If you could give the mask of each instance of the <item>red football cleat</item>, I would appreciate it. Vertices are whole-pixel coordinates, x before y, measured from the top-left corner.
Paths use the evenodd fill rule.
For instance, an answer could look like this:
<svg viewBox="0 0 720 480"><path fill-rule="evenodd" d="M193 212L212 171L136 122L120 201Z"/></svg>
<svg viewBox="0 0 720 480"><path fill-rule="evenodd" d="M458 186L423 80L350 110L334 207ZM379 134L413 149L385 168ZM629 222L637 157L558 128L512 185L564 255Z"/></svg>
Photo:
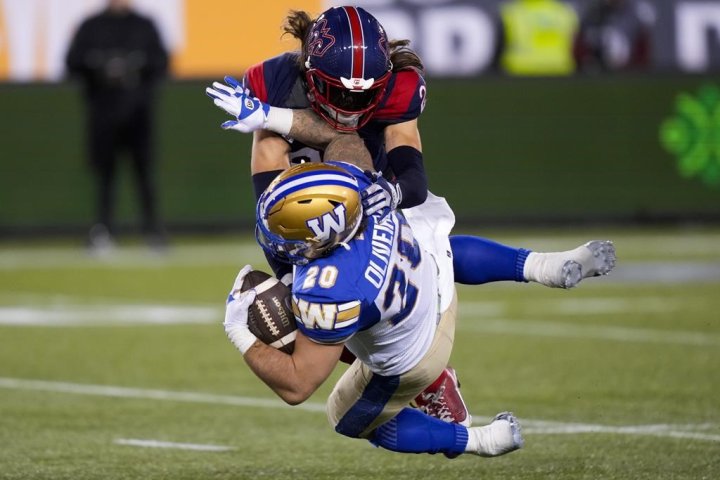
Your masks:
<svg viewBox="0 0 720 480"><path fill-rule="evenodd" d="M468 427L472 424L472 418L463 399L459 389L460 387L455 370L448 365L443 371L437 379L414 399L414 403L419 409L432 416L448 422L456 423Z"/></svg>

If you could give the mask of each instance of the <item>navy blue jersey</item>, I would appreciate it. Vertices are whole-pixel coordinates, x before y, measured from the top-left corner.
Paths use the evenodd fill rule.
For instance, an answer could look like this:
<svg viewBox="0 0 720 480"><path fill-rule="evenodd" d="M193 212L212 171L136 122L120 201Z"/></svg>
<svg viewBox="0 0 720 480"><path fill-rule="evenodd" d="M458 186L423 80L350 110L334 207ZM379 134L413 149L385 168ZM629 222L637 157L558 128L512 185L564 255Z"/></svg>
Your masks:
<svg viewBox="0 0 720 480"><path fill-rule="evenodd" d="M387 171L387 160L384 145L384 130L386 126L412 120L419 117L424 107L426 95L426 86L423 76L414 68L392 73L383 97L369 122L357 132L363 139L373 159L375 169L379 171ZM304 74L298 63L298 52L282 54L250 67L244 77L245 86L250 89L251 95L273 106L298 109L311 107L307 98ZM317 161L322 159L322 153L294 140L291 144L291 161L297 162L303 160Z"/></svg>

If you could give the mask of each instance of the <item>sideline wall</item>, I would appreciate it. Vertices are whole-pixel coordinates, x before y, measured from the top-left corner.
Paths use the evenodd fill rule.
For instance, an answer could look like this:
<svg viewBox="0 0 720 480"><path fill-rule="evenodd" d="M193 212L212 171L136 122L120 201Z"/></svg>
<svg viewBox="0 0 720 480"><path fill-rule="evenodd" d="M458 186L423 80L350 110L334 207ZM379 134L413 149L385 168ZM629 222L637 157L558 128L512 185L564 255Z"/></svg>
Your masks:
<svg viewBox="0 0 720 480"><path fill-rule="evenodd" d="M431 191L446 197L462 222L555 221L559 222L679 219L720 220L720 145L716 125L706 132L703 121L720 118L720 97L711 100L720 87L709 77L619 77L522 80L487 78L472 80L428 80L428 103L420 122ZM0 85L2 145L0 149L0 233L53 228L61 230L85 228L93 218L92 182L83 160L83 121L79 92L73 85ZM167 84L162 91L159 115L159 174L161 209L170 228L248 226L253 222L254 206L249 171L250 136L220 130L219 125L226 117L209 102L203 91L207 82ZM136 219L135 197L125 164L119 196L120 220L131 225ZM685 158L684 164L662 145L661 127L673 121L676 142L682 142L695 157ZM706 166L693 173L687 165ZM708 104L708 114L696 113Z"/></svg>

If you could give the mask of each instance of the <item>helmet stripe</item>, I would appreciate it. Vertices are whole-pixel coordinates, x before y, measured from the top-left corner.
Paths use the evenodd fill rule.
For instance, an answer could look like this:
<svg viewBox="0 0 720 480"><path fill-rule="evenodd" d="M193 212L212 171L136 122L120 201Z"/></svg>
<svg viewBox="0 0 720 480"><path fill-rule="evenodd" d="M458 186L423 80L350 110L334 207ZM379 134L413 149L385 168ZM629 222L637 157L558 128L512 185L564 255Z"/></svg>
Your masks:
<svg viewBox="0 0 720 480"><path fill-rule="evenodd" d="M352 78L364 78L364 58L365 54L363 30L359 14L355 7L343 7L348 18L350 26L352 47L353 51L352 60L352 66L351 70Z"/></svg>
<svg viewBox="0 0 720 480"><path fill-rule="evenodd" d="M288 185L280 192L274 192L265 200L265 208L271 208L279 201L285 197L301 190L318 186L329 186L331 185L349 188L353 188L352 184L344 181L339 181L334 179L332 180L323 180L315 181L292 185Z"/></svg>
<svg viewBox="0 0 720 480"><path fill-rule="evenodd" d="M267 208L272 207L279 197L287 195L301 189L313 187L319 185L339 185L358 190L358 186L357 182L354 178L338 173L332 172L326 173L308 172L308 174L292 177L283 182L279 183L270 193L264 203Z"/></svg>

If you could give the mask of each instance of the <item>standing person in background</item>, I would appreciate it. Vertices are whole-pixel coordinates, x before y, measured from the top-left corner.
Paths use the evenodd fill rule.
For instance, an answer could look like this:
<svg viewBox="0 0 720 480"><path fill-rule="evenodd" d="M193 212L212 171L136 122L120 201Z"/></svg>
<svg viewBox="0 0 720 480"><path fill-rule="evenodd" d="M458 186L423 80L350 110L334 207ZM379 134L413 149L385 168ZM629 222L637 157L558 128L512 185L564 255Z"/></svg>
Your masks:
<svg viewBox="0 0 720 480"><path fill-rule="evenodd" d="M587 72L637 71L648 67L650 59L650 28L654 21L654 11L652 5L645 1L629 0L594 0L587 8L582 16L580 27L575 43L575 54L579 71Z"/></svg>
<svg viewBox="0 0 720 480"><path fill-rule="evenodd" d="M88 246L93 253L104 253L114 246L114 211L118 154L126 151L130 153L136 186L142 210L142 231L152 248L163 248L166 241L158 215L154 175L154 123L153 116L156 97L156 84L166 74L168 61L167 53L161 42L157 28L151 20L133 11L129 0L109 0L105 9L85 20L74 35L66 59L66 65L70 74L82 81L87 108L88 160L96 179L97 195L96 222L89 231Z"/></svg>
<svg viewBox="0 0 720 480"><path fill-rule="evenodd" d="M501 27L500 66L507 74L521 76L555 76L572 74L575 69L573 54L573 40L578 27L578 16L572 7L558 0L511 0L500 5Z"/></svg>

